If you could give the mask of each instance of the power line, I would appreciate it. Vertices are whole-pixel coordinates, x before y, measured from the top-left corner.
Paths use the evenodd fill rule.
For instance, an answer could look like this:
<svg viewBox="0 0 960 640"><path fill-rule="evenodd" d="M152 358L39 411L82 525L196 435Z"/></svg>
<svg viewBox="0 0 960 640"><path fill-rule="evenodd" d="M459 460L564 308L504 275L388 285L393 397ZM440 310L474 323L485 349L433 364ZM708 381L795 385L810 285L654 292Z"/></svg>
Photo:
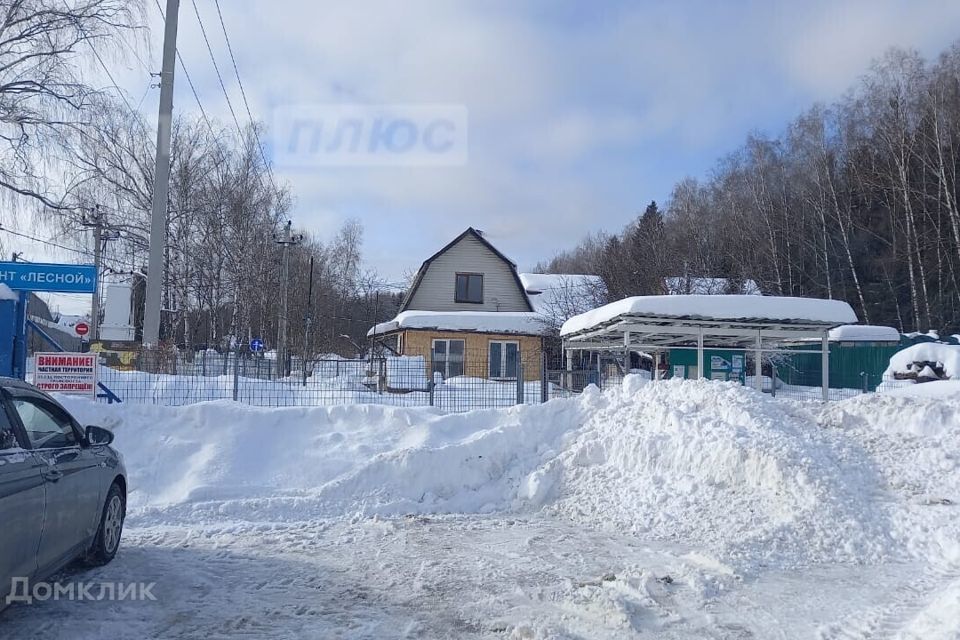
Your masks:
<svg viewBox="0 0 960 640"><path fill-rule="evenodd" d="M231 114L234 121L241 136L243 136L243 131L233 107L218 65L216 59L197 5L195 0L191 0L201 31L202 36L205 42L210 57Z"/></svg>
<svg viewBox="0 0 960 640"><path fill-rule="evenodd" d="M276 184L261 141L256 126L254 126L254 120L241 79L229 36L218 0L214 0L218 16L226 42L227 47L243 101L253 132L258 148L272 186L275 192L277 190Z"/></svg>
<svg viewBox="0 0 960 640"><path fill-rule="evenodd" d="M217 138L217 134L213 127L211 122L203 106L196 88L188 71L179 49L177 49L176 53L178 61L204 120L208 128L215 139ZM161 16L165 21L165 14L159 0L155 0L157 8Z"/></svg>
<svg viewBox="0 0 960 640"><path fill-rule="evenodd" d="M63 250L72 252L92 258L94 257L94 253L88 250L80 249L59 244L58 243L33 236L4 227L0 225L0 231L48 246ZM113 270L113 267L107 267Z"/></svg>
<svg viewBox="0 0 960 640"><path fill-rule="evenodd" d="M0 231L49 246L64 250L73 252L91 257L93 256L92 252L63 245L16 231L0 226Z"/></svg>

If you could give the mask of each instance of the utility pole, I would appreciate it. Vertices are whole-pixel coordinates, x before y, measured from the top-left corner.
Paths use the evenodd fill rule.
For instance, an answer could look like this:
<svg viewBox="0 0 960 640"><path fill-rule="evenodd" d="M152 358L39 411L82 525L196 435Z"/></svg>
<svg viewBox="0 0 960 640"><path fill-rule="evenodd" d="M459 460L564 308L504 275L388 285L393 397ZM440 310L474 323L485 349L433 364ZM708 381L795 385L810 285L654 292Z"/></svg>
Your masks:
<svg viewBox="0 0 960 640"><path fill-rule="evenodd" d="M306 309L306 314L304 320L304 336L303 359L303 384L306 385L308 375L307 366L309 351L309 338L312 321L312 301L314 268L314 257L311 255L310 262L308 289L308 293Z"/></svg>
<svg viewBox="0 0 960 640"><path fill-rule="evenodd" d="M92 208L89 217L84 217L81 221L81 226L93 228L94 244L94 263L96 276L95 289L92 299L91 310L91 320L90 343L99 340L101 289L101 265L104 242L119 239L119 232L108 227L99 204Z"/></svg>
<svg viewBox="0 0 960 640"><path fill-rule="evenodd" d="M283 235L275 238L276 243L282 245L281 307L279 320L277 356L278 367L282 367L283 375L289 375L287 371L287 339L289 260L289 247L298 244L303 240L302 234L295 235L291 234L292 222L288 220L284 228Z"/></svg>
<svg viewBox="0 0 960 640"><path fill-rule="evenodd" d="M145 299L143 343L149 345L159 345L162 284L164 277L164 254L170 162L170 145L179 4L179 0L167 0L166 4L162 67L160 79L160 96L157 135L157 145L149 249L149 258Z"/></svg>

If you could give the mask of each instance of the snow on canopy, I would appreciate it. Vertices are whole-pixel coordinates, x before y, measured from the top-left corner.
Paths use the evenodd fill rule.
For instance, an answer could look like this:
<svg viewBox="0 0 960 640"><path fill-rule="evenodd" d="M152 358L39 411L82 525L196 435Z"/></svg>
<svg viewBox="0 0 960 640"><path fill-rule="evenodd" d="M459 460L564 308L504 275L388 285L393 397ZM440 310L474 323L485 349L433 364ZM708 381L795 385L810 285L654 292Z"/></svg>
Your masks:
<svg viewBox="0 0 960 640"><path fill-rule="evenodd" d="M603 306L586 313L575 316L564 323L561 329L561 335L569 335L593 328L625 315L681 319L742 321L756 320L794 324L817 324L838 326L857 322L857 317L851 306L844 301L808 298L741 295L665 295L629 297Z"/></svg>
<svg viewBox="0 0 960 640"><path fill-rule="evenodd" d="M747 279L740 281L733 280L726 278L681 276L679 277L668 277L664 279L665 292L670 295L686 295L690 294L703 295L737 294L750 295L761 295L761 291L755 280Z"/></svg>
<svg viewBox="0 0 960 640"><path fill-rule="evenodd" d="M426 329L452 331L468 331L490 333L535 335L541 335L547 331L547 327L541 315L535 312L478 312L466 311L444 312L416 310L408 310L400 313L392 320L378 324L368 331L368 337L387 333L403 329Z"/></svg>
<svg viewBox="0 0 960 640"><path fill-rule="evenodd" d="M909 372L914 363L923 362L941 363L946 376L953 379L960 379L960 346L931 342L927 342L911 346L896 353L891 357L887 368L883 375L885 379L893 378L897 373L904 374Z"/></svg>
<svg viewBox="0 0 960 640"><path fill-rule="evenodd" d="M558 323L562 322L575 315L589 311L597 306L598 301L602 301L606 291L602 280L599 276L576 274L550 274L520 273L519 277L535 311Z"/></svg>
<svg viewBox="0 0 960 640"><path fill-rule="evenodd" d="M900 341L901 335L897 329L890 327L874 325L843 325L830 330L828 338L832 341L875 341L896 342Z"/></svg>

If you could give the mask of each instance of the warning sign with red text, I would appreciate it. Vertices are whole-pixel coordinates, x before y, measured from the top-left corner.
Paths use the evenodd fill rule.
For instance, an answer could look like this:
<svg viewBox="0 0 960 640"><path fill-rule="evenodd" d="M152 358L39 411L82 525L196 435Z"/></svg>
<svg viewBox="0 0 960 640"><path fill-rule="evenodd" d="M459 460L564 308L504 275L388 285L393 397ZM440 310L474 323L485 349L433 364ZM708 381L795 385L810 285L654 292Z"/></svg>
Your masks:
<svg viewBox="0 0 960 640"><path fill-rule="evenodd" d="M34 385L43 391L59 393L85 395L95 397L97 388L96 374L98 356L94 353L77 353L60 352L56 353L35 353Z"/></svg>

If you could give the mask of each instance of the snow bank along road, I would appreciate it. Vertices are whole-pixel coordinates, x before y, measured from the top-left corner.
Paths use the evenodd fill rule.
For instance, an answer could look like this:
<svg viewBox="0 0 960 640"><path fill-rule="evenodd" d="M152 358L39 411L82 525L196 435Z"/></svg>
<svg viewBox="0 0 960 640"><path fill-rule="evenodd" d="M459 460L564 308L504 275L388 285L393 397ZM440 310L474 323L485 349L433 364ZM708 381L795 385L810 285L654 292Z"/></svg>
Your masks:
<svg viewBox="0 0 960 640"><path fill-rule="evenodd" d="M14 638L795 638L960 638L960 398L866 396L825 406L770 399L733 383L682 381L649 384L629 376L622 387L541 405L447 415L431 410L369 406L263 409L221 402L182 407L110 406L67 400L81 421L114 428L132 478L127 529L118 559L104 568L66 573L62 581L156 582L154 602L52 601L10 607L0 618L0 636Z"/></svg>

